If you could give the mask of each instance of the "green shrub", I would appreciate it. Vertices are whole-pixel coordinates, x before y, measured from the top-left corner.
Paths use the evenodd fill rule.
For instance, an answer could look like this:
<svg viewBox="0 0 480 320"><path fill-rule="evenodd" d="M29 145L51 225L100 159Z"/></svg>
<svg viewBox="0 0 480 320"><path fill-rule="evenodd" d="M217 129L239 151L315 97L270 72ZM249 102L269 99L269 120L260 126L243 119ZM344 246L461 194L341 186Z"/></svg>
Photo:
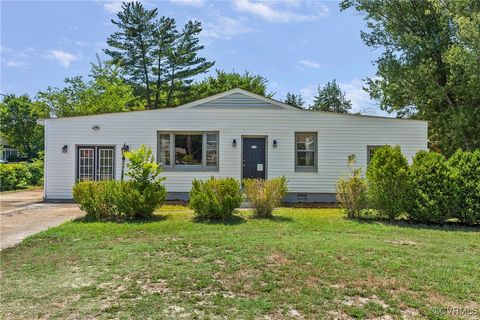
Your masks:
<svg viewBox="0 0 480 320"><path fill-rule="evenodd" d="M458 200L457 205L451 216L458 219L462 222L470 224L476 223L480 223L480 148L472 152L458 151L448 160L456 190L458 193Z"/></svg>
<svg viewBox="0 0 480 320"><path fill-rule="evenodd" d="M44 169L44 165L43 161L36 159L31 163L30 162L27 167L30 174L30 179L28 182L29 185L37 186L43 184Z"/></svg>
<svg viewBox="0 0 480 320"><path fill-rule="evenodd" d="M151 217L154 212L164 203L166 195L166 188L162 185L150 184L142 187L138 182L130 180L130 181L119 182L119 184L115 198L115 204L119 213L119 216L126 220L141 219Z"/></svg>
<svg viewBox="0 0 480 320"><path fill-rule="evenodd" d="M356 218L360 216L362 211L366 206L366 197L367 183L366 179L362 177L362 169L354 169L355 161L355 156L353 155L348 156L349 177L342 177L337 181L336 190L336 198L340 206L346 214L348 218Z"/></svg>
<svg viewBox="0 0 480 320"><path fill-rule="evenodd" d="M376 151L368 167L367 172L368 187L367 192L369 205L374 209L378 210L380 214L385 215L390 219L394 219L400 214L406 211L408 203L409 188L408 177L408 163L401 151L399 146L394 147L388 146L384 146Z"/></svg>
<svg viewBox="0 0 480 320"><path fill-rule="evenodd" d="M14 168L11 164L0 164L0 191L6 191L15 189L17 185L17 181Z"/></svg>
<svg viewBox="0 0 480 320"><path fill-rule="evenodd" d="M9 163L5 164L0 164L0 190L2 191L13 190L24 187L28 185L31 179L31 175L28 169L28 166L24 163Z"/></svg>
<svg viewBox="0 0 480 320"><path fill-rule="evenodd" d="M420 151L413 159L409 174L409 180L411 188L411 193L410 204L408 212L410 219L420 222L427 222L442 223L447 220L457 204L456 198L458 193L452 179L452 174L445 158L442 154L434 152Z"/></svg>
<svg viewBox="0 0 480 320"><path fill-rule="evenodd" d="M120 220L121 218L115 204L115 199L118 199L117 193L119 189L119 182L114 180L108 180L104 181L83 181L76 184L73 188L73 197L75 202L79 205L80 209L86 212L88 218L99 220Z"/></svg>
<svg viewBox="0 0 480 320"><path fill-rule="evenodd" d="M272 213L274 208L280 205L283 198L288 193L287 184L287 180L284 176L267 180L259 179L246 179L243 181L245 194L248 200L254 208L254 217L265 218L272 217Z"/></svg>
<svg viewBox="0 0 480 320"><path fill-rule="evenodd" d="M242 199L242 195L239 182L233 178L216 178L218 179L212 178L205 181L194 179L192 183L192 187L190 194L189 206L194 212L195 217L200 220L225 220L229 218L233 215L235 209L241 205Z"/></svg>
<svg viewBox="0 0 480 320"><path fill-rule="evenodd" d="M151 149L142 145L138 150L127 153L126 156L131 161L127 166L128 170L127 174L131 179L127 181L117 181L113 180L99 181L86 181L77 183L73 189L74 200L79 204L81 209L87 212L88 217L98 220L114 220L118 221L140 219L150 217L158 207L162 205L166 196L166 191L165 186L161 183L166 179L159 177L161 169L154 161Z"/></svg>

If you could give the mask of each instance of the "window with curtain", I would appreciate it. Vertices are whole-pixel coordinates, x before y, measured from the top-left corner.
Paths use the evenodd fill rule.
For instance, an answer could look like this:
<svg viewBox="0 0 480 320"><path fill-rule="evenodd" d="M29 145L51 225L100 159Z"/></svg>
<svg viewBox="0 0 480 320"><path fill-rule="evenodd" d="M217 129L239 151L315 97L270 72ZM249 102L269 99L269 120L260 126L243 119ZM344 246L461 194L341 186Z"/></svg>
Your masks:
<svg viewBox="0 0 480 320"><path fill-rule="evenodd" d="M317 132L296 132L295 135L295 171L316 172L317 170Z"/></svg>

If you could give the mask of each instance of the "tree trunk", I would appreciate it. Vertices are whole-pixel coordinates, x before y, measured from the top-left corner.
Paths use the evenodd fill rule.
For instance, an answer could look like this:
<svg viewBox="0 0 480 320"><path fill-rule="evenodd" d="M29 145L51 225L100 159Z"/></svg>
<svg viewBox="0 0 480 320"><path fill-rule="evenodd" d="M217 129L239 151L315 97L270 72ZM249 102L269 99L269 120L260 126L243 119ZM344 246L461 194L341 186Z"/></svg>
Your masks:
<svg viewBox="0 0 480 320"><path fill-rule="evenodd" d="M170 85L167 96L166 107L170 107L172 95L173 94L174 82L175 67L173 65L172 69Z"/></svg>

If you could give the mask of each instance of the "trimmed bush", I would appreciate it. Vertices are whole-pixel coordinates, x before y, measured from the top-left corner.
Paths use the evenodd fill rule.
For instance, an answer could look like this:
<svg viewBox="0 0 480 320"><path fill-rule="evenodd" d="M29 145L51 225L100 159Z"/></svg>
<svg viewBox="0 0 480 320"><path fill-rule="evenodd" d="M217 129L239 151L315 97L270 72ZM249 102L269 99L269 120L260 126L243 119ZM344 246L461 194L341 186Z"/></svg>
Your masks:
<svg viewBox="0 0 480 320"><path fill-rule="evenodd" d="M458 193L458 200L457 205L451 216L460 220L461 222L471 224L476 223L480 223L480 150L478 149L472 152L468 152L459 150L448 160L448 164L452 173L453 181L455 188Z"/></svg>
<svg viewBox="0 0 480 320"><path fill-rule="evenodd" d="M233 214L235 209L241 205L242 199L242 195L239 182L233 178L213 178L213 177L205 181L194 179L192 183L192 187L190 194L189 206L194 212L196 219L201 220L228 220Z"/></svg>
<svg viewBox="0 0 480 320"><path fill-rule="evenodd" d="M409 218L418 222L425 222L442 223L446 221L457 205L457 199L458 191L456 187L453 183L452 174L445 158L442 154L434 152L420 151L415 156L409 172L409 179L411 187L411 197L410 206L408 212Z"/></svg>
<svg viewBox="0 0 480 320"><path fill-rule="evenodd" d="M0 164L0 190L3 191L13 190L24 187L28 185L31 179L31 175L28 168L27 164L23 163L9 163L5 164Z"/></svg>
<svg viewBox="0 0 480 320"><path fill-rule="evenodd" d="M77 183L73 188L73 197L75 202L79 205L80 209L86 212L88 218L96 220L122 220L115 204L115 199L118 199L117 195L119 182L114 180L110 180L108 181L85 181Z"/></svg>
<svg viewBox="0 0 480 320"><path fill-rule="evenodd" d="M399 146L393 147L389 146L385 146L376 150L367 170L368 188L368 198L369 206L374 209L378 210L379 214L386 215L390 220L394 219L400 214L406 211L408 203L408 196L410 190L408 180L408 164L407 160L402 153Z"/></svg>
<svg viewBox="0 0 480 320"><path fill-rule="evenodd" d="M30 178L28 182L29 185L37 186L43 184L44 170L44 164L42 160L35 159L33 162L28 164L27 167L30 174Z"/></svg>
<svg viewBox="0 0 480 320"><path fill-rule="evenodd" d="M288 193L287 184L287 180L284 176L267 180L259 179L246 179L243 181L245 194L248 200L254 208L254 217L263 218L267 218L272 217L272 213L274 208L280 205L283 198Z"/></svg>
<svg viewBox="0 0 480 320"><path fill-rule="evenodd" d="M128 170L127 174L131 179L127 181L117 181L113 180L101 181L86 181L77 183L73 189L74 200L79 204L81 209L87 212L87 217L98 220L113 220L117 221L147 218L151 216L157 208L163 204L166 196L166 190L162 182L166 179L159 177L161 169L154 161L151 149L142 145L138 150L125 154L130 161L127 166Z"/></svg>
<svg viewBox="0 0 480 320"><path fill-rule="evenodd" d="M17 185L17 181L15 173L14 167L9 164L0 164L0 191L6 191L15 189Z"/></svg>
<svg viewBox="0 0 480 320"><path fill-rule="evenodd" d="M362 210L366 208L366 199L367 183L366 179L362 177L362 168L356 169L354 167L356 161L354 155L350 155L347 162L349 169L349 177L342 177L337 181L336 190L336 199L348 218L356 218L360 217Z"/></svg>

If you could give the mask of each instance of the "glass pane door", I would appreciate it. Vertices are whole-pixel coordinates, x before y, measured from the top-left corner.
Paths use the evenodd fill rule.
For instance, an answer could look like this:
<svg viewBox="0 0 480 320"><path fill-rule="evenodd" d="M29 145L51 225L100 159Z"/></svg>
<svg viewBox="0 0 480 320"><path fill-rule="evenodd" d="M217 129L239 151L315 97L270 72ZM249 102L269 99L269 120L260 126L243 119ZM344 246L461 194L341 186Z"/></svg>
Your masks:
<svg viewBox="0 0 480 320"><path fill-rule="evenodd" d="M80 181L91 180L95 180L94 167L95 163L94 158L95 160L94 154L95 148L79 148L78 153L78 180Z"/></svg>
<svg viewBox="0 0 480 320"><path fill-rule="evenodd" d="M113 149L111 148L98 148L98 180L109 180L113 179Z"/></svg>

